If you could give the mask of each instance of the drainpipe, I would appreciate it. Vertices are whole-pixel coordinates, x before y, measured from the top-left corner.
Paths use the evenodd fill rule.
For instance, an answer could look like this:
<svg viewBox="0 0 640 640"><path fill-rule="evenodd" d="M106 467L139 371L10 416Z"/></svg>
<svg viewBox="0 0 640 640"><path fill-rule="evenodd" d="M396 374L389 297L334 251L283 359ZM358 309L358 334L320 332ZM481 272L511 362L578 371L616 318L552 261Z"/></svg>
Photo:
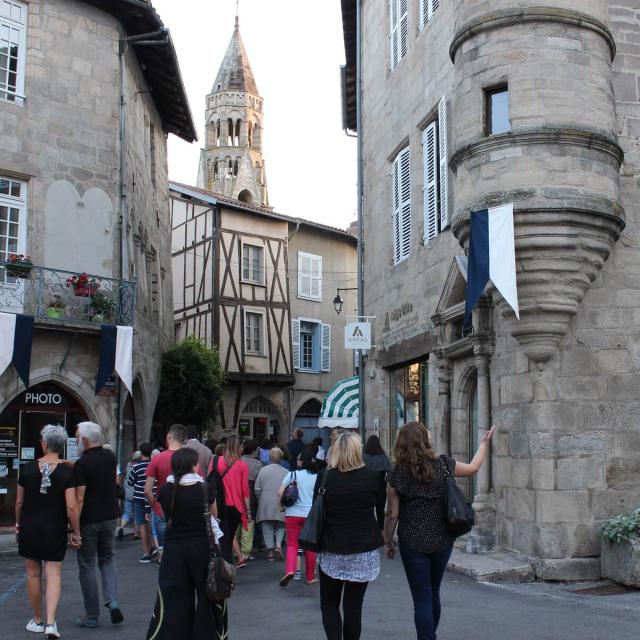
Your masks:
<svg viewBox="0 0 640 640"><path fill-rule="evenodd" d="M126 151L126 92L125 57L129 43L135 46L146 46L167 45L169 31L166 27L156 31L122 38L119 42L119 89L120 93L119 106L119 204L120 226L120 266L119 273L121 281L129 280L128 265L128 246L127 229L129 225L126 178L127 174ZM126 392L119 381L119 387L117 405L117 420L118 426L116 440L116 458L120 462L123 434L123 418Z"/></svg>

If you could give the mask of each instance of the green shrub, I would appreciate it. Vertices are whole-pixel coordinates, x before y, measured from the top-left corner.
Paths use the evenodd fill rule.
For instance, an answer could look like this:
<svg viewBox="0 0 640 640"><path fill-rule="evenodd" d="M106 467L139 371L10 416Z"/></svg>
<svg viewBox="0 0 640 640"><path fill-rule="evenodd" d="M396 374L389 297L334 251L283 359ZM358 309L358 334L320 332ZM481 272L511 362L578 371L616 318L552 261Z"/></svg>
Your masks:
<svg viewBox="0 0 640 640"><path fill-rule="evenodd" d="M628 540L640 534L640 508L631 513L622 515L611 518L604 522L601 528L603 538L607 539L611 542L620 543Z"/></svg>

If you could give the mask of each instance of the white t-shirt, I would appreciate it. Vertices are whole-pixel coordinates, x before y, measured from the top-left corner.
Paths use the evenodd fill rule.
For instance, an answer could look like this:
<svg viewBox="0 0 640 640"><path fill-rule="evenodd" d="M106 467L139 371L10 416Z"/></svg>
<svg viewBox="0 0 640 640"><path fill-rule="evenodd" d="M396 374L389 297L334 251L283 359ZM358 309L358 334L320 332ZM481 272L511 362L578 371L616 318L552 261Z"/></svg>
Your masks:
<svg viewBox="0 0 640 640"><path fill-rule="evenodd" d="M285 512L285 516L301 517L306 518L312 506L314 489L318 475L311 473L305 469L299 469L294 472L289 472L283 479L281 484L285 487L292 483L295 473L295 478L299 494L298 499L293 506L286 508Z"/></svg>

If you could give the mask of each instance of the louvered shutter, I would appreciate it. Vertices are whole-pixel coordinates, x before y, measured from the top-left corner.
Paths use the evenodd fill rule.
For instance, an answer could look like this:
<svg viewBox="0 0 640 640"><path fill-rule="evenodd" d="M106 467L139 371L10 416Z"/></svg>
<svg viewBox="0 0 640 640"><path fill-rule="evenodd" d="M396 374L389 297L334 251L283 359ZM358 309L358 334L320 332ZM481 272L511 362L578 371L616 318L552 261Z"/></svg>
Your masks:
<svg viewBox="0 0 640 640"><path fill-rule="evenodd" d="M298 251L298 296L310 297L311 292L311 261L309 255Z"/></svg>
<svg viewBox="0 0 640 640"><path fill-rule="evenodd" d="M400 20L399 31L399 53L398 62L407 54L408 32L408 0L399 0L399 16Z"/></svg>
<svg viewBox="0 0 640 640"><path fill-rule="evenodd" d="M439 159L440 202L440 231L448 226L448 168L447 145L447 126L446 99L444 95L440 101L438 107L438 137Z"/></svg>
<svg viewBox="0 0 640 640"><path fill-rule="evenodd" d="M426 19L430 20L433 16L434 12L439 8L440 0L429 0L429 9L428 18Z"/></svg>
<svg viewBox="0 0 640 640"><path fill-rule="evenodd" d="M390 0L389 4L390 18L390 67L392 71L397 66L399 59L399 0Z"/></svg>
<svg viewBox="0 0 640 640"><path fill-rule="evenodd" d="M420 0L419 26L419 29L422 30L425 26L428 20L430 0Z"/></svg>
<svg viewBox="0 0 640 640"><path fill-rule="evenodd" d="M436 122L432 122L423 133L423 160L424 182L423 192L424 214L424 228L423 237L425 244L437 235L438 231L437 218L438 213L437 200L437 139Z"/></svg>
<svg viewBox="0 0 640 640"><path fill-rule="evenodd" d="M393 215L392 219L393 243L393 258L394 264L398 264L400 261L400 190L399 167L399 156L397 156L393 163Z"/></svg>
<svg viewBox="0 0 640 640"><path fill-rule="evenodd" d="M297 319L292 319L292 354L293 368L297 370L300 368L300 321Z"/></svg>
<svg viewBox="0 0 640 640"><path fill-rule="evenodd" d="M410 255L411 241L411 191L410 168L410 159L409 146L399 153L400 208L399 216L400 234L400 261L405 259Z"/></svg>
<svg viewBox="0 0 640 640"><path fill-rule="evenodd" d="M327 324L321 324L321 343L322 352L321 359L321 370L324 372L329 372L331 367L331 325Z"/></svg>
<svg viewBox="0 0 640 640"><path fill-rule="evenodd" d="M322 256L310 256L310 297L316 300L322 300Z"/></svg>

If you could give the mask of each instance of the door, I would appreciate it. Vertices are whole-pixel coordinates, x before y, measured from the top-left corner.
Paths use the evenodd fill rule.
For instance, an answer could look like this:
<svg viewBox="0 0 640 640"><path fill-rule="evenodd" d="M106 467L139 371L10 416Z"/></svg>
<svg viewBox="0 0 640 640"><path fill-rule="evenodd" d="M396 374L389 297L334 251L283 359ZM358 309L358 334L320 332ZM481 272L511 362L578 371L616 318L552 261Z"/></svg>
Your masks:
<svg viewBox="0 0 640 640"><path fill-rule="evenodd" d="M20 411L19 444L20 463L40 458L43 454L40 442L40 435L41 431L46 425L51 424L66 426L66 414L62 413L45 411Z"/></svg>
<svg viewBox="0 0 640 640"><path fill-rule="evenodd" d="M264 417L258 417L253 419L254 429L254 439L259 443L260 443L267 438L267 432L268 418Z"/></svg>

